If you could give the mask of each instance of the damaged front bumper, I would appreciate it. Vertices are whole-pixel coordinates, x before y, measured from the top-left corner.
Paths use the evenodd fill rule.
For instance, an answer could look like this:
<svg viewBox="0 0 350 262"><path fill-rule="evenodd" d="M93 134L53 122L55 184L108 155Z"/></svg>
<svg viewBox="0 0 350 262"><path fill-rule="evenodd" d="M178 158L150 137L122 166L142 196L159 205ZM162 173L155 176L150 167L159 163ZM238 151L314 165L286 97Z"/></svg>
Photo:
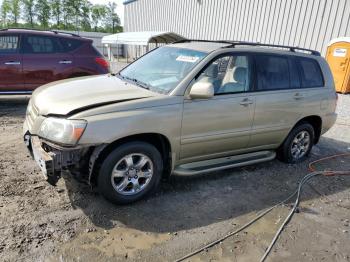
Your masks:
<svg viewBox="0 0 350 262"><path fill-rule="evenodd" d="M33 136L28 132L24 134L24 141L30 153L40 168L43 175L48 182L53 185L56 185L57 181L61 178L63 172L67 170L72 170L72 171L83 168L86 161L84 161L88 149L59 148L54 147L48 143L42 140L37 136Z"/></svg>

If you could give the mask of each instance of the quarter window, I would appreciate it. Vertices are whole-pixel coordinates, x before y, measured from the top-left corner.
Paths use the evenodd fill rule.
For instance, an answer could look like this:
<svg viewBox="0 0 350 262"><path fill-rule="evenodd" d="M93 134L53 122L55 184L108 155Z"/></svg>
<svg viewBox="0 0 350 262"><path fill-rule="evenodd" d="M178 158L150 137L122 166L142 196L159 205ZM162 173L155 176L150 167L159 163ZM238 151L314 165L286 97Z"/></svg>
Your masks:
<svg viewBox="0 0 350 262"><path fill-rule="evenodd" d="M249 64L249 60L247 56L235 55L230 55L228 56L220 57L209 64L205 70L200 74L196 81L197 82L208 82L212 84L214 88L215 95L228 94L234 93L245 92L249 90L249 81L250 77Z"/></svg>
<svg viewBox="0 0 350 262"><path fill-rule="evenodd" d="M258 55L256 58L257 80L257 90L267 90L286 89L290 88L290 81L288 65L288 59L284 57L275 56Z"/></svg>
<svg viewBox="0 0 350 262"><path fill-rule="evenodd" d="M60 41L65 51L72 51L76 49L82 45L82 41L81 41L74 39L64 38L60 38Z"/></svg>
<svg viewBox="0 0 350 262"><path fill-rule="evenodd" d="M16 53L18 50L19 38L18 36L10 35L3 35L5 36L0 36L0 53Z"/></svg>
<svg viewBox="0 0 350 262"><path fill-rule="evenodd" d="M59 45L56 38L43 36L35 36L30 35L26 37L24 49L25 53L56 53L60 51Z"/></svg>
<svg viewBox="0 0 350 262"><path fill-rule="evenodd" d="M313 87L321 87L325 84L324 83L321 70L318 64L314 59L304 58L298 58L298 60L300 71L302 87L304 88Z"/></svg>

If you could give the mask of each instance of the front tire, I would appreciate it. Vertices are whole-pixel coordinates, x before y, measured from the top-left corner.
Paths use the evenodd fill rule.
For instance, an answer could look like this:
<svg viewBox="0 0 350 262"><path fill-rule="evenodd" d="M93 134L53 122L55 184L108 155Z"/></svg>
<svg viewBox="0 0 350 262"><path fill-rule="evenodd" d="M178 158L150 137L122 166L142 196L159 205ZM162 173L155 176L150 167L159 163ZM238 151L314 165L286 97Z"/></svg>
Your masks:
<svg viewBox="0 0 350 262"><path fill-rule="evenodd" d="M314 144L314 140L315 134L313 126L306 122L303 122L297 126L291 131L286 139L277 151L277 155L278 159L286 163L298 163L304 161L309 155Z"/></svg>
<svg viewBox="0 0 350 262"><path fill-rule="evenodd" d="M122 145L113 150L104 160L99 171L98 178L98 189L101 194L110 201L117 204L128 204L141 199L157 188L163 171L163 163L162 158L158 150L153 145L143 142L131 142Z"/></svg>

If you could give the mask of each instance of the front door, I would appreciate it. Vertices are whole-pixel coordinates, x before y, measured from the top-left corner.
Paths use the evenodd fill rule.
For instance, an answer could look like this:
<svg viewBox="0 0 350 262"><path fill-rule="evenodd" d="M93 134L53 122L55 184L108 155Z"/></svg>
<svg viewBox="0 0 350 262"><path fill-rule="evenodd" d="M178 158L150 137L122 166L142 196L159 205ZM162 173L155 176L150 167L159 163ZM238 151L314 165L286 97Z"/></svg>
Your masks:
<svg viewBox="0 0 350 262"><path fill-rule="evenodd" d="M214 86L215 94L213 98L207 99L185 99L184 106L182 124L181 145L180 159L184 162L188 162L229 155L243 150L248 146L253 118L254 99L249 94L251 79L250 60L248 56L242 55L227 55L221 56L210 63L193 83L200 81L210 82Z"/></svg>
<svg viewBox="0 0 350 262"><path fill-rule="evenodd" d="M66 78L72 73L72 55L68 53L63 53L63 49L57 37L52 37L40 35L29 34L24 38L23 45L23 68L25 84L27 90L32 90L41 85L58 80Z"/></svg>
<svg viewBox="0 0 350 262"><path fill-rule="evenodd" d="M22 56L19 51L20 41L20 36L13 34L4 34L0 36L0 92L16 92L24 89L24 82L22 72Z"/></svg>
<svg viewBox="0 0 350 262"><path fill-rule="evenodd" d="M334 78L337 93L338 92L345 92L346 86L345 86L347 83L346 79L348 68L350 56L350 49L348 43L347 44L340 42L329 47L328 51L327 52L327 60L329 64Z"/></svg>

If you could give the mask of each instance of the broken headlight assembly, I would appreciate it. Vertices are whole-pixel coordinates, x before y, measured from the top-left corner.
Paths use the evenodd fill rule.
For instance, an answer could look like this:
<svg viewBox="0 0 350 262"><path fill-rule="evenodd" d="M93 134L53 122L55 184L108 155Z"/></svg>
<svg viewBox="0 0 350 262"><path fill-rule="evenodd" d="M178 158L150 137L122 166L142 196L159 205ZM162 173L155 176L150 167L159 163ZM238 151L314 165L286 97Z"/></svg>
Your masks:
<svg viewBox="0 0 350 262"><path fill-rule="evenodd" d="M62 118L48 117L42 122L39 133L39 136L48 140L54 142L65 145L69 145L72 146L77 144L83 133L87 125L87 121L83 120L71 120Z"/></svg>

